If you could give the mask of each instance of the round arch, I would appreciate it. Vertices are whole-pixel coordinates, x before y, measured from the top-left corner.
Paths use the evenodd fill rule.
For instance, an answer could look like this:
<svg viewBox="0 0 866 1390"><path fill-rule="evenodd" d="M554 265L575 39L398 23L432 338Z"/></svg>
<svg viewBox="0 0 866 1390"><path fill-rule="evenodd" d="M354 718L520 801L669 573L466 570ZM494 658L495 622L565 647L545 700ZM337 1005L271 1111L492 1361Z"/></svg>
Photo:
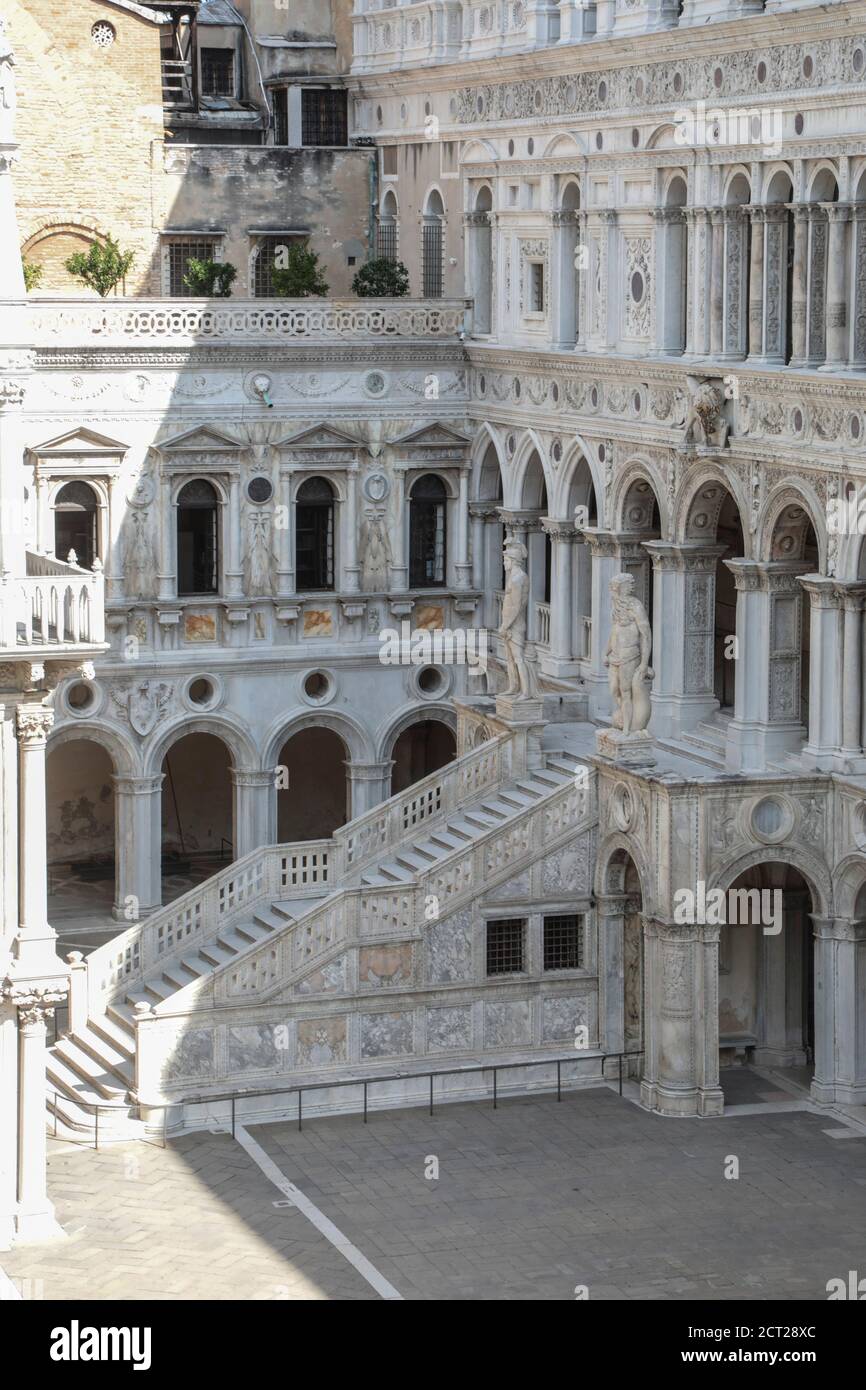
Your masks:
<svg viewBox="0 0 866 1390"><path fill-rule="evenodd" d="M599 845L596 864L594 895L598 897L625 892L624 877L628 866L626 861L630 860L636 871L640 887L642 910L645 915L652 915L655 908L647 890L652 880L647 863L639 845L634 840L619 832L614 832L606 837Z"/></svg>
<svg viewBox="0 0 866 1390"><path fill-rule="evenodd" d="M831 875L826 863L806 845L762 845L746 851L740 851L735 858L727 861L714 870L707 883L707 889L720 888L726 893L738 879L749 870L763 864L783 863L798 871L808 886L811 894L813 911L817 916L831 915L833 898Z"/></svg>
<svg viewBox="0 0 866 1390"><path fill-rule="evenodd" d="M246 730L222 716L203 716L190 719L188 714L183 714L162 730L148 751L144 761L144 775L154 775L160 772L164 758L174 745L189 734L197 733L215 736L228 748L233 769L255 769L258 765L258 754L253 740Z"/></svg>
<svg viewBox="0 0 866 1390"><path fill-rule="evenodd" d="M835 915L844 918L852 918L856 915L857 900L866 886L866 861L862 852L849 855L836 866L833 877L833 902Z"/></svg>
<svg viewBox="0 0 866 1390"><path fill-rule="evenodd" d="M718 465L714 465L684 479L674 503L672 522L672 539L678 542L694 539L690 532L693 516L698 501L717 504L715 516L711 517L713 526L702 527L700 531L714 534L719 512L724 502L724 496L700 498L703 491L714 487L731 496L736 507L743 532L745 553L748 558L752 535L743 520L749 516L749 509L739 478Z"/></svg>
<svg viewBox="0 0 866 1390"><path fill-rule="evenodd" d="M375 762L384 762L390 758L395 744L402 733L417 724L429 720L435 720L448 726L456 737L457 731L457 719L456 712L450 703L433 701L418 705L413 705L400 711L378 729L375 736L376 752Z"/></svg>
<svg viewBox="0 0 866 1390"><path fill-rule="evenodd" d="M361 723L348 714L325 707L296 714L287 720L283 716L272 725L264 741L264 757L261 766L263 771L270 771L276 766L279 754L285 743L297 733L313 728L327 728L341 738L351 762L370 763L376 761L373 740Z"/></svg>
<svg viewBox="0 0 866 1390"><path fill-rule="evenodd" d="M805 201L811 203L834 201L838 198L839 184L839 171L832 161L820 159L810 171L807 183Z"/></svg>
<svg viewBox="0 0 866 1390"><path fill-rule="evenodd" d="M121 777L139 777L142 773L140 754L123 731L104 722L96 722L76 719L75 721L54 726L47 741L47 753L67 743L81 740L90 741L97 744L105 750L113 764L115 775Z"/></svg>

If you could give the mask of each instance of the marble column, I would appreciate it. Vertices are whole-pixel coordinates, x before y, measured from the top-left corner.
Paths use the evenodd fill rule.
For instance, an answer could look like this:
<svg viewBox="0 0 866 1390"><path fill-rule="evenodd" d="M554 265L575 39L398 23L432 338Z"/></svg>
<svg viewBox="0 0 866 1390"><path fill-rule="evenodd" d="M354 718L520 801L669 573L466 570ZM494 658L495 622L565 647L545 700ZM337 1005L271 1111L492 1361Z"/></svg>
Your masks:
<svg viewBox="0 0 866 1390"><path fill-rule="evenodd" d="M788 210L784 204L763 206L761 213L763 236L763 260L762 293L764 303L763 316L763 340L761 360L773 364L782 364L785 359L787 333L786 312ZM750 358L752 353L750 341Z"/></svg>
<svg viewBox="0 0 866 1390"><path fill-rule="evenodd" d="M724 293L722 333L723 337L723 356L729 360L741 360L747 351L747 327L749 266L746 251L747 246L746 227L746 207L739 205L725 207L722 211L724 226Z"/></svg>
<svg viewBox="0 0 866 1390"><path fill-rule="evenodd" d="M717 561L726 551L726 546L694 541L678 543L646 541L644 547L651 557L654 568L654 597L652 622L654 637L652 664L655 675L652 696L652 733L662 737L675 737L692 728L718 708L714 687L715 586Z"/></svg>
<svg viewBox="0 0 866 1390"><path fill-rule="evenodd" d="M53 1016L54 1006L65 997L63 993L46 991L18 997L19 1040L18 1045L18 1202L16 1218L16 1241L21 1242L36 1242L64 1235L55 1218L53 1203L48 1198L46 1164L46 1062L47 1018Z"/></svg>
<svg viewBox="0 0 866 1390"><path fill-rule="evenodd" d="M821 204L829 220L827 258L827 284L825 310L826 329L825 333L826 351L825 370L836 370L847 365L849 357L848 282L848 225L851 214L850 205L842 203Z"/></svg>
<svg viewBox="0 0 866 1390"><path fill-rule="evenodd" d="M812 1100L825 1104L866 1105L866 920L813 916L815 947L815 1072L811 1087Z"/></svg>
<svg viewBox="0 0 866 1390"><path fill-rule="evenodd" d="M584 539L590 550L591 576L591 637L588 667L584 677L589 701L589 718L594 719L609 717L612 711L608 671L604 664L604 656L610 634L611 614L610 579L620 571L621 565L617 534L598 528L585 527L583 531Z"/></svg>
<svg viewBox="0 0 866 1390"><path fill-rule="evenodd" d="M275 517L275 525L277 541L278 581L278 597L282 599L293 597L295 592L295 579L293 555L294 543L294 523L291 493L292 485L292 470L281 470L279 480L279 498L278 507Z"/></svg>
<svg viewBox="0 0 866 1390"><path fill-rule="evenodd" d="M172 481L170 476L164 474L160 480L159 490L160 504L160 566L158 596L163 601L176 599L177 584L175 559L176 508L171 499Z"/></svg>
<svg viewBox="0 0 866 1390"><path fill-rule="evenodd" d="M18 1199L17 1182L18 1155L17 1146L19 1101L18 1096L18 1021L17 1010L7 990L0 983L0 1251L9 1249L14 1242Z"/></svg>
<svg viewBox="0 0 866 1390"><path fill-rule="evenodd" d="M596 912L598 939L599 1025L599 1044L605 1054L614 1054L625 1051L624 947L624 922L629 900L628 895L621 893L596 895Z"/></svg>
<svg viewBox="0 0 866 1390"><path fill-rule="evenodd" d="M792 351L791 366L797 367L805 365L807 357L807 294L808 272L809 228L810 209L808 204L797 203L788 205L794 216L794 237L792 299L791 309Z"/></svg>
<svg viewBox="0 0 866 1390"><path fill-rule="evenodd" d="M55 935L47 921L47 852L46 787L45 778L47 737L54 721L53 711L42 706L22 706L17 708L17 734L19 742L19 935L15 943L16 954L21 961L34 950L39 950L46 939L54 940Z"/></svg>
<svg viewBox="0 0 866 1390"><path fill-rule="evenodd" d="M390 589L391 593L405 593L408 588L408 565L406 557L406 533L408 523L406 513L406 489L405 470L397 468L394 472L393 485L394 492L393 513L395 525L390 537L392 558L389 565Z"/></svg>
<svg viewBox="0 0 866 1390"><path fill-rule="evenodd" d="M390 782L394 760L389 759L378 763L362 763L346 761L349 796L349 817L354 818L364 814L391 796Z"/></svg>
<svg viewBox="0 0 866 1390"><path fill-rule="evenodd" d="M842 730L841 710L843 634L842 603L836 581L824 575L800 576L799 582L810 599L810 651L809 726L807 742L801 753L805 766L823 771L837 770L845 765L841 754Z"/></svg>
<svg viewBox="0 0 866 1390"><path fill-rule="evenodd" d="M549 674L557 676L575 675L578 667L573 648L574 621L573 616L573 578L572 559L576 532L573 523L544 517L542 525L550 539L552 548L551 565L550 641L548 655L542 658L542 669Z"/></svg>
<svg viewBox="0 0 866 1390"><path fill-rule="evenodd" d="M757 1065L781 1067L803 1066L807 1060L803 1042L803 936L805 911L808 895L785 888L787 865L777 863L763 866L764 882L769 891L781 890L783 897L783 930L778 933L768 932L758 927L759 973L761 992L759 1012L759 1036L754 1056ZM808 949L812 950L812 933L808 930Z"/></svg>
<svg viewBox="0 0 866 1390"><path fill-rule="evenodd" d="M459 478L459 492L456 511L456 549L455 568L456 588L469 589L472 585L472 565L470 559L469 537L470 517L469 495L470 473L469 467L460 469Z"/></svg>
<svg viewBox="0 0 866 1390"><path fill-rule="evenodd" d="M240 499L240 476L232 475L229 480L229 492L228 505L223 511L224 544L227 561L224 571L226 597L243 597L243 570L241 562L241 531L242 521Z"/></svg>
<svg viewBox="0 0 866 1390"><path fill-rule="evenodd" d="M115 899L113 914L116 920L131 925L161 905L161 791L164 773L151 776L138 777L116 776L112 778L115 795Z"/></svg>
<svg viewBox="0 0 866 1390"><path fill-rule="evenodd" d="M725 232L724 209L714 208L709 211L711 229L710 296L710 352L713 357L720 357L724 347L724 266Z"/></svg>
<svg viewBox="0 0 866 1390"><path fill-rule="evenodd" d="M575 263L576 250L579 244L579 215L577 210L565 209L554 211L551 215L551 262L555 271L554 299L556 318L554 345L558 350L572 350L577 342L577 285L578 273Z"/></svg>
<svg viewBox="0 0 866 1390"><path fill-rule="evenodd" d="M343 530L344 552L343 577L344 592L357 593L360 587L360 567L358 561L358 475L357 468L353 468L346 474L346 505L345 524Z"/></svg>
<svg viewBox="0 0 866 1390"><path fill-rule="evenodd" d="M862 687L864 655L863 632L863 615L866 602L866 584L858 583L837 584L837 590L843 609L843 645L841 690L842 706L842 754L845 759L860 759L863 755L863 726Z"/></svg>
<svg viewBox="0 0 866 1390"><path fill-rule="evenodd" d="M122 601L124 593L124 577L121 535L124 513L124 503L121 491L119 475L115 473L110 475L108 482L108 518L106 551L103 559L107 580L107 602Z"/></svg>
<svg viewBox="0 0 866 1390"><path fill-rule="evenodd" d="M718 1077L718 926L674 925L660 918L645 917L645 1067L640 1099L646 1108L667 1115L720 1115L723 1109L723 1097Z"/></svg>
<svg viewBox="0 0 866 1390"><path fill-rule="evenodd" d="M751 221L751 239L749 263L748 308L748 353L750 358L762 358L764 351L763 331L764 309L764 279L766 227L765 208L758 206L750 206L747 211Z"/></svg>
<svg viewBox="0 0 866 1390"><path fill-rule="evenodd" d="M853 255L853 330L852 365L862 368L866 365L866 203L856 203L852 209L854 249Z"/></svg>
<svg viewBox="0 0 866 1390"><path fill-rule="evenodd" d="M234 860L239 859L254 850L270 842L270 828L272 821L272 803L276 802L275 775L273 770L232 768L231 779L234 791L234 814L233 818Z"/></svg>
<svg viewBox="0 0 866 1390"><path fill-rule="evenodd" d="M472 523L472 587L482 594L481 621L488 628L495 628L498 624L495 595L501 583L501 567L500 520L496 501L483 501L470 503L469 510Z"/></svg>

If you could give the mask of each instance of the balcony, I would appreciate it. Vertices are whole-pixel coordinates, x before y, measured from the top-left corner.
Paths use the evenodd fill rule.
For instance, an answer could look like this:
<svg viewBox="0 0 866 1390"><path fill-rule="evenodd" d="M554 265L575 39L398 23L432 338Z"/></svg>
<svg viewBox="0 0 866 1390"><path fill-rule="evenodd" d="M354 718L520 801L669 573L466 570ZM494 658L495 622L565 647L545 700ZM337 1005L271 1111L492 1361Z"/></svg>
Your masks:
<svg viewBox="0 0 866 1390"><path fill-rule="evenodd" d="M22 578L7 577L0 585L0 653L6 659L17 656L32 660L84 650L96 651L104 648L104 581L101 569L88 571L45 555L26 552L26 575Z"/></svg>
<svg viewBox="0 0 866 1390"><path fill-rule="evenodd" d="M21 331L36 348L153 346L180 347L216 343L231 345L360 343L375 340L455 342L464 329L465 300L326 299L276 300L111 299L104 301L72 299L37 299L21 307Z"/></svg>

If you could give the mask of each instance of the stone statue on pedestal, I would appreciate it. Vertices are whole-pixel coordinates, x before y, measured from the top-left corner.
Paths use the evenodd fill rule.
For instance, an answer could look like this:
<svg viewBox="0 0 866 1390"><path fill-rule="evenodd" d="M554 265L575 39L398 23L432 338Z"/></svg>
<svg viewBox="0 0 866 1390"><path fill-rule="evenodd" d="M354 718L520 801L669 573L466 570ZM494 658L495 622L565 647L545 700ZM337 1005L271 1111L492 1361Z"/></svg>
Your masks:
<svg viewBox="0 0 866 1390"><path fill-rule="evenodd" d="M649 685L654 675L649 665L652 647L652 633L645 607L634 595L634 577L621 572L611 579L612 621L604 662L609 674L609 685L613 702L612 729L598 732L597 740L599 751L622 761L647 763L654 760L648 751L652 741L647 730L651 712Z"/></svg>
<svg viewBox="0 0 866 1390"><path fill-rule="evenodd" d="M535 692L533 680L525 656L527 625L527 614L530 580L524 565L527 557L525 545L511 538L504 546L506 585L502 607L501 623L498 633L504 642L508 674L508 683L504 695L524 699L534 698Z"/></svg>

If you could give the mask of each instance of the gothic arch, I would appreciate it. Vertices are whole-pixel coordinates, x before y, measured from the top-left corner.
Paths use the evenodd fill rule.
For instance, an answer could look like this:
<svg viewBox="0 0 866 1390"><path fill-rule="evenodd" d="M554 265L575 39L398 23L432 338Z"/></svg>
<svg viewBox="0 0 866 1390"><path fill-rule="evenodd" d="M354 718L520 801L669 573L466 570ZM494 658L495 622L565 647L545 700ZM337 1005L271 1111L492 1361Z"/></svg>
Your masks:
<svg viewBox="0 0 866 1390"><path fill-rule="evenodd" d="M554 481L554 486L550 498L550 515L572 520L568 513L569 498L575 473L583 461L590 476L595 496L597 510L601 516L603 493L603 481L593 450L586 445L579 435L575 435L568 447Z"/></svg>
<svg viewBox="0 0 866 1390"><path fill-rule="evenodd" d="M748 167L740 164L730 166L725 172L723 178L722 196L720 200L723 205L740 205L750 202L752 194L752 180ZM739 191L735 187L739 179L741 181Z"/></svg>
<svg viewBox="0 0 866 1390"><path fill-rule="evenodd" d="M512 463L510 483L506 505L517 510L523 510L526 506L523 499L523 494L526 478L533 455L537 455L549 500L553 490L553 482L546 450L538 434L532 429L527 429L522 437Z"/></svg>
<svg viewBox="0 0 866 1390"><path fill-rule="evenodd" d="M740 480L734 472L715 463L704 468L696 476L690 473L684 481L675 500L673 510L672 538L679 542L695 539L697 535L714 536L725 493L730 494L737 508L743 533L744 545L747 551L751 544L751 535L748 527L749 509ZM711 514L712 524L697 529L692 525L698 501L705 503L702 510ZM713 487L720 488L722 496L701 498L700 494Z"/></svg>
<svg viewBox="0 0 866 1390"><path fill-rule="evenodd" d="M772 554L774 535L781 515L789 507L799 507L805 514L802 525L801 543L798 548L801 554L807 526L810 522L818 542L820 573L826 573L827 561L827 542L826 529L821 520L822 510L819 500L813 490L799 479L793 480L785 479L774 487L766 501L757 527L758 543L758 556L763 560L791 558L800 558L799 554L783 555Z"/></svg>
<svg viewBox="0 0 866 1390"><path fill-rule="evenodd" d="M626 507L630 491L637 482L645 482L651 490L659 510L660 528L663 536L670 534L671 520L668 511L668 499L664 481L657 473L653 464L638 455L627 461L612 490L605 513L610 529L617 532L636 528L626 525Z"/></svg>
<svg viewBox="0 0 866 1390"><path fill-rule="evenodd" d="M234 769L255 769L258 764L258 754L254 742L246 730L224 716L206 715L191 719L188 714L182 714L166 728L161 730L159 738L153 743L145 758L145 773L150 776L159 773L164 759L171 747L189 734L198 733L215 736L228 748Z"/></svg>
<svg viewBox="0 0 866 1390"><path fill-rule="evenodd" d="M471 452L471 496L473 501L492 500L484 496L485 487L484 482L485 469L488 463L488 454L492 447L503 483L503 497L507 470L507 466L499 440L490 425L484 422L476 435Z"/></svg>
<svg viewBox="0 0 866 1390"><path fill-rule="evenodd" d="M790 865L800 873L810 889L813 911L820 916L831 916L833 899L832 885L830 872L824 860L804 844L791 845L761 845L746 851L739 851L736 857L717 868L708 879L707 889L720 888L726 892L744 872L760 864L782 863Z"/></svg>
<svg viewBox="0 0 866 1390"><path fill-rule="evenodd" d="M401 734L414 725L429 720L434 720L446 724L457 737L457 720L456 711L451 703L430 701L420 705L415 704L402 710L385 725L380 727L375 736L376 752L375 762L385 762L392 754L394 746Z"/></svg>
<svg viewBox="0 0 866 1390"><path fill-rule="evenodd" d="M303 730L315 728L327 728L341 738L345 746L351 762L370 763L375 761L372 739L361 723L345 713L325 708L320 708L297 714L287 720L283 716L273 724L264 741L265 752L262 767L266 771L272 770L276 765L281 750L287 741Z"/></svg>

